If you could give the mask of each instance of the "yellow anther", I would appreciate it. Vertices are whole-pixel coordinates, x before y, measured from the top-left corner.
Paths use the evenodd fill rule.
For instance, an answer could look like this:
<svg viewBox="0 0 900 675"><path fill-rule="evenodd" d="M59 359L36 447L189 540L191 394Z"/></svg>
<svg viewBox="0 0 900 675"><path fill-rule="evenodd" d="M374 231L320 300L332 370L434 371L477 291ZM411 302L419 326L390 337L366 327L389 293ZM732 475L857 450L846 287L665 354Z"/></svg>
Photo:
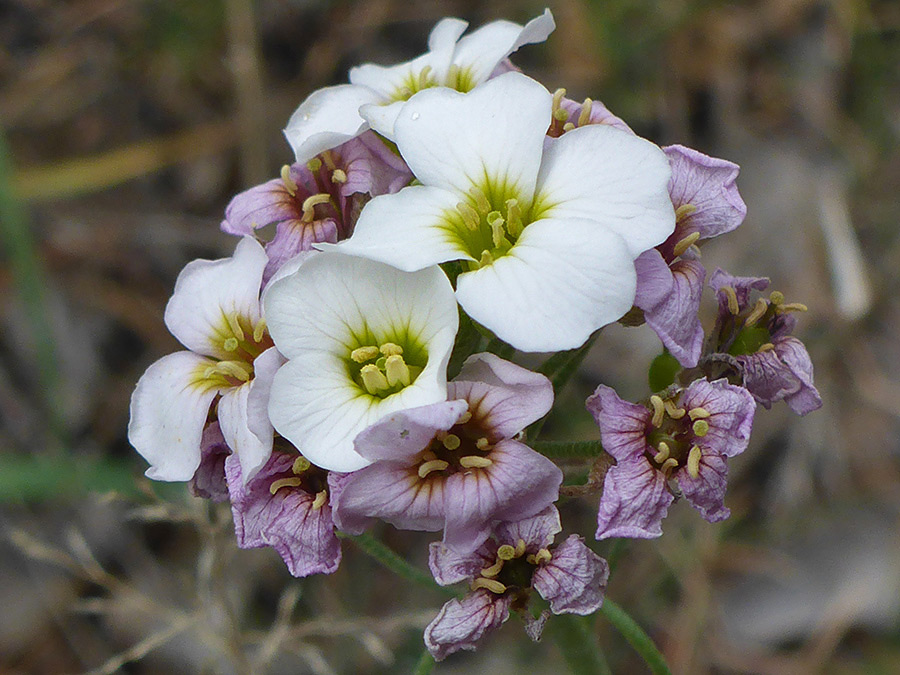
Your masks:
<svg viewBox="0 0 900 675"><path fill-rule="evenodd" d="M565 122L569 119L569 114L564 108L558 108L553 111L553 118L561 122Z"/></svg>
<svg viewBox="0 0 900 675"><path fill-rule="evenodd" d="M693 445L690 450L687 462L687 468L689 475L693 478L698 478L701 458L701 450L699 446Z"/></svg>
<svg viewBox="0 0 900 675"><path fill-rule="evenodd" d="M492 242L495 248L500 248L505 238L506 232L503 226L503 220L501 217L499 221L495 220L490 223Z"/></svg>
<svg viewBox="0 0 900 675"><path fill-rule="evenodd" d="M548 562L552 559L552 555L547 548L542 548L534 555L535 561L533 564L540 564L544 562Z"/></svg>
<svg viewBox="0 0 900 675"><path fill-rule="evenodd" d="M489 458L474 455L470 455L462 457L458 460L460 465L466 468L486 468L494 463Z"/></svg>
<svg viewBox="0 0 900 675"><path fill-rule="evenodd" d="M650 403L653 408L653 415L651 421L654 427L660 427L664 420L665 410L665 406L662 398L657 395L652 395L650 398Z"/></svg>
<svg viewBox="0 0 900 675"><path fill-rule="evenodd" d="M314 207L317 205L328 203L331 199L330 195L323 193L318 193L305 199L302 205L302 209L303 213L302 218L302 222L311 222L315 216Z"/></svg>
<svg viewBox="0 0 900 675"><path fill-rule="evenodd" d="M460 447L461 441L459 437L454 434L449 434L442 439L442 443L445 448L452 451L457 449Z"/></svg>
<svg viewBox="0 0 900 675"><path fill-rule="evenodd" d="M520 557L525 554L526 548L526 542L521 538L516 542L515 553L515 557Z"/></svg>
<svg viewBox="0 0 900 675"><path fill-rule="evenodd" d="M576 128L575 124L570 122L566 122L563 126L563 132L568 132Z"/></svg>
<svg viewBox="0 0 900 675"><path fill-rule="evenodd" d="M472 419L472 415L470 411L466 410L462 413L461 413L457 420L457 424L464 424L468 422Z"/></svg>
<svg viewBox="0 0 900 675"><path fill-rule="evenodd" d="M419 73L418 81L419 89L424 89L428 87L430 83L429 79L432 68L430 65L426 65Z"/></svg>
<svg viewBox="0 0 900 675"><path fill-rule="evenodd" d="M486 221L492 228L497 224L501 227L505 224L505 220L500 212L496 210L487 212Z"/></svg>
<svg viewBox="0 0 900 675"><path fill-rule="evenodd" d="M779 305L784 304L785 300L785 296L782 292L775 290L777 291L772 291L769 297L770 302L775 305Z"/></svg>
<svg viewBox="0 0 900 675"><path fill-rule="evenodd" d="M478 263L479 267L485 267L493 264L494 260L492 254L487 250L482 250L481 257Z"/></svg>
<svg viewBox="0 0 900 675"><path fill-rule="evenodd" d="M341 184L346 183L348 179L345 171L338 168L333 171L331 175L332 182Z"/></svg>
<svg viewBox="0 0 900 675"><path fill-rule="evenodd" d="M326 490L322 490L316 494L315 498L311 506L312 510L318 510L326 504L328 500L328 495Z"/></svg>
<svg viewBox="0 0 900 675"><path fill-rule="evenodd" d="M503 594L506 590L506 586L500 582L494 579L489 579L482 577L480 577L471 584L471 590L476 590L480 588L483 588L497 594Z"/></svg>
<svg viewBox="0 0 900 675"><path fill-rule="evenodd" d="M773 343L769 342L770 343L765 343L758 348L757 352L766 352L774 350L775 347Z"/></svg>
<svg viewBox="0 0 900 675"><path fill-rule="evenodd" d="M330 150L326 150L320 154L321 157L329 171L333 171L337 168L334 159L332 152Z"/></svg>
<svg viewBox="0 0 900 675"><path fill-rule="evenodd" d="M698 419L693 423L692 428L694 434L699 437L703 437L707 435L710 429L709 423L703 419Z"/></svg>
<svg viewBox="0 0 900 675"><path fill-rule="evenodd" d="M239 343L236 337L230 337L224 341L223 346L224 350L230 352L236 351L238 349Z"/></svg>
<svg viewBox="0 0 900 675"><path fill-rule="evenodd" d="M663 403L667 414L673 419L677 420L682 418L686 413L685 409L677 407L671 400L667 400Z"/></svg>
<svg viewBox="0 0 900 675"><path fill-rule="evenodd" d="M735 288L731 286L725 286L720 289L726 295L728 309L731 314L735 315L739 314L740 310Z"/></svg>
<svg viewBox="0 0 900 675"><path fill-rule="evenodd" d="M684 219L688 217L697 211L697 207L692 204L683 204L677 208L675 212L676 222L679 222Z"/></svg>
<svg viewBox="0 0 900 675"><path fill-rule="evenodd" d="M284 165L281 169L281 179L285 188L292 197L296 195L298 188L296 183L291 176L291 167L288 165Z"/></svg>
<svg viewBox="0 0 900 675"><path fill-rule="evenodd" d="M433 460L437 458L436 454L430 450L425 450L427 451L422 452L420 456L422 461L429 461Z"/></svg>
<svg viewBox="0 0 900 675"><path fill-rule="evenodd" d="M391 342L387 342L382 344L379 348L380 353L386 357L403 354L403 349L400 345Z"/></svg>
<svg viewBox="0 0 900 675"><path fill-rule="evenodd" d="M515 547L508 544L504 544L499 546L497 552L497 556L500 560L507 561L511 560L517 557Z"/></svg>
<svg viewBox="0 0 900 675"><path fill-rule="evenodd" d="M227 314L225 316L228 326L231 330L233 335L238 340L244 340L245 336L237 316L234 314Z"/></svg>
<svg viewBox="0 0 900 675"><path fill-rule="evenodd" d="M477 230L480 224L480 217L477 211L469 204L465 202L460 202L456 204L456 209L461 216L465 225L468 229L473 231Z"/></svg>
<svg viewBox="0 0 900 675"><path fill-rule="evenodd" d="M653 458L657 464L661 464L669 458L670 454L670 449L667 443L662 441L657 445L658 453L655 454Z"/></svg>
<svg viewBox="0 0 900 675"><path fill-rule="evenodd" d="M480 576L487 578L493 578L497 576L503 568L504 560L499 558L494 564L481 570Z"/></svg>
<svg viewBox="0 0 900 675"><path fill-rule="evenodd" d="M566 95L566 88L558 88L554 93L552 97L552 109L555 113L555 111L560 108L562 98Z"/></svg>
<svg viewBox="0 0 900 675"><path fill-rule="evenodd" d="M578 127L584 126L590 123L593 102L590 98L586 98L583 103L581 109L578 119Z"/></svg>
<svg viewBox="0 0 900 675"><path fill-rule="evenodd" d="M711 413L703 407L695 407L688 411L689 416L692 421L700 419L706 419L710 417Z"/></svg>
<svg viewBox="0 0 900 675"><path fill-rule="evenodd" d="M506 200L508 231L514 237L520 236L524 227L522 222L521 211L517 199L512 198L507 200Z"/></svg>
<svg viewBox="0 0 900 675"><path fill-rule="evenodd" d="M480 188L473 186L469 188L468 192L472 197L478 210L482 213L487 213L492 210L490 202L484 192Z"/></svg>
<svg viewBox="0 0 900 675"><path fill-rule="evenodd" d="M350 355L351 360L357 363L364 363L367 361L377 358L379 354L379 350L378 347L372 346L363 346L353 350Z"/></svg>
<svg viewBox="0 0 900 675"><path fill-rule="evenodd" d="M385 373L388 384L392 387L399 385L404 386L408 386L411 381L411 376L409 368L402 356L394 354L388 357L385 362Z"/></svg>
<svg viewBox="0 0 900 675"><path fill-rule="evenodd" d="M292 465L292 472L295 474L301 474L308 470L311 466L311 462L306 458L302 456L298 456L294 461Z"/></svg>
<svg viewBox="0 0 900 675"><path fill-rule="evenodd" d="M321 169L322 165L322 161L317 157L310 159L306 164L307 168L313 173L317 172Z"/></svg>
<svg viewBox="0 0 900 675"><path fill-rule="evenodd" d="M672 470L678 466L678 463L676 459L670 457L663 463L660 469L663 473L668 474Z"/></svg>
<svg viewBox="0 0 900 675"><path fill-rule="evenodd" d="M759 297L756 304L750 314L745 318L745 326L753 326L765 315L768 309L769 305L767 301Z"/></svg>
<svg viewBox="0 0 900 675"><path fill-rule="evenodd" d="M276 480L271 483L269 488L270 494L274 495L280 489L286 487L298 487L302 485L302 479L298 477L289 477Z"/></svg>
<svg viewBox="0 0 900 675"><path fill-rule="evenodd" d="M264 319L260 318L254 327L253 332L252 338L255 343L260 343L264 336L267 329L267 325Z"/></svg>
<svg viewBox="0 0 900 675"><path fill-rule="evenodd" d="M248 365L240 361L221 361L213 368L217 372L229 376L244 382L249 381L252 374Z"/></svg>
<svg viewBox="0 0 900 675"><path fill-rule="evenodd" d="M365 388L369 394L375 395L384 391L388 390L390 386L384 373L373 364L369 364L362 367L360 374Z"/></svg>
<svg viewBox="0 0 900 675"><path fill-rule="evenodd" d="M476 440L476 449L483 451L487 450L490 446L489 440L485 437L481 437Z"/></svg>
<svg viewBox="0 0 900 675"><path fill-rule="evenodd" d="M681 256L695 243L700 239L700 232L693 232L677 242L673 249L673 254L676 256Z"/></svg>
<svg viewBox="0 0 900 675"><path fill-rule="evenodd" d="M420 478L424 478L434 471L442 471L449 467L449 463L443 460L435 459L423 463L419 466L417 472Z"/></svg>
<svg viewBox="0 0 900 675"><path fill-rule="evenodd" d="M808 307L802 303L784 303L776 306L776 312L781 314L793 311L804 312L808 311Z"/></svg>

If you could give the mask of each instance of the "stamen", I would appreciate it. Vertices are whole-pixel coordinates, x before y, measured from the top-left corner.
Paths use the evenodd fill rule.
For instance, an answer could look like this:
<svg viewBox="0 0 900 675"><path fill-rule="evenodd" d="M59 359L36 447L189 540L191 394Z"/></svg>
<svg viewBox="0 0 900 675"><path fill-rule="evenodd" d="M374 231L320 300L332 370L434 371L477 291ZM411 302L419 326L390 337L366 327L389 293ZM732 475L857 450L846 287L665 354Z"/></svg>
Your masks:
<svg viewBox="0 0 900 675"><path fill-rule="evenodd" d="M343 184L347 182L347 177L346 172L338 168L333 171L331 176L332 182L336 183Z"/></svg>
<svg viewBox="0 0 900 675"><path fill-rule="evenodd" d="M785 298L783 292L777 291L772 291L769 297L771 303L777 305L784 304Z"/></svg>
<svg viewBox="0 0 900 675"><path fill-rule="evenodd" d="M703 407L696 407L691 409L688 413L691 420L694 421L700 419L705 419L710 417L711 413Z"/></svg>
<svg viewBox="0 0 900 675"><path fill-rule="evenodd" d="M752 326L758 322L766 313L769 305L766 300L759 298L754 308L746 318L745 323L746 326Z"/></svg>
<svg viewBox="0 0 900 675"><path fill-rule="evenodd" d="M508 230L511 235L516 238L520 236L524 228L522 221L521 212L517 199L514 198L506 200L505 204L507 208L507 216Z"/></svg>
<svg viewBox="0 0 900 675"><path fill-rule="evenodd" d="M491 230L492 241L495 248L500 248L505 238L506 232L503 227L503 220L501 216L499 222L495 220L489 223Z"/></svg>
<svg viewBox="0 0 900 675"><path fill-rule="evenodd" d="M769 342L770 343L765 343L758 348L757 352L766 352L774 350L775 347L773 343Z"/></svg>
<svg viewBox="0 0 900 675"><path fill-rule="evenodd" d="M329 149L320 154L325 164L329 171L333 171L337 168L332 153Z"/></svg>
<svg viewBox="0 0 900 675"><path fill-rule="evenodd" d="M388 390L390 386L384 373L373 364L364 365L360 372L364 386L369 394L375 395L384 391Z"/></svg>
<svg viewBox="0 0 900 675"><path fill-rule="evenodd" d="M404 387L409 385L411 381L410 371L402 356L395 354L388 357L385 362L385 371L388 384L393 387L399 384Z"/></svg>
<svg viewBox="0 0 900 675"><path fill-rule="evenodd" d="M486 223L493 228L497 223L501 228L505 224L505 220L500 212L496 210L491 210L493 211L489 211L486 217Z"/></svg>
<svg viewBox="0 0 900 675"><path fill-rule="evenodd" d="M223 346L224 350L230 352L236 351L239 345L238 339L234 337L230 337L224 341Z"/></svg>
<svg viewBox="0 0 900 675"><path fill-rule="evenodd" d="M239 340L244 340L245 336L242 328L236 315L234 314L225 314L226 321L234 336Z"/></svg>
<svg viewBox="0 0 900 675"><path fill-rule="evenodd" d="M468 192L474 200L478 210L482 213L486 213L491 211L491 205L484 192L480 188L473 186L469 188Z"/></svg>
<svg viewBox="0 0 900 675"><path fill-rule="evenodd" d="M568 132L576 128L575 124L574 124L570 122L566 122L563 126L563 132Z"/></svg>
<svg viewBox="0 0 900 675"><path fill-rule="evenodd" d="M690 450L687 462L687 469L690 476L695 479L699 477L699 470L701 458L701 448L695 444Z"/></svg>
<svg viewBox="0 0 900 675"><path fill-rule="evenodd" d="M666 412L672 419L677 420L681 419L686 413L685 409L674 406L676 405L670 400L665 400L664 405Z"/></svg>
<svg viewBox="0 0 900 675"><path fill-rule="evenodd" d="M725 286L720 289L726 296L729 312L734 315L739 314L740 310L735 288L731 286Z"/></svg>
<svg viewBox="0 0 900 675"><path fill-rule="evenodd" d="M590 118L592 113L592 106L593 102L590 98L586 98L583 103L578 119L578 127L584 126L590 122Z"/></svg>
<svg viewBox="0 0 900 675"><path fill-rule="evenodd" d="M326 504L328 499L328 495L326 490L322 490L316 494L315 498L311 506L312 510L318 510Z"/></svg>
<svg viewBox="0 0 900 675"><path fill-rule="evenodd" d="M251 377L251 372L248 365L240 361L221 361L213 368L218 372L235 378L243 382L249 381Z"/></svg>
<svg viewBox="0 0 900 675"><path fill-rule="evenodd" d="M298 487L302 485L302 479L298 477L289 477L276 480L271 483L269 488L270 494L274 495L280 489L284 487Z"/></svg>
<svg viewBox="0 0 900 675"><path fill-rule="evenodd" d="M435 459L422 463L418 468L417 472L420 478L424 479L426 477L432 472L437 471L442 471L449 467L449 463L443 460Z"/></svg>
<svg viewBox="0 0 900 675"><path fill-rule="evenodd" d="M521 557L525 553L526 549L526 542L521 538L516 542L515 553L515 557Z"/></svg>
<svg viewBox="0 0 900 675"><path fill-rule="evenodd" d="M560 108L562 98L566 95L566 88L558 88L554 93L552 97L552 109L555 113L556 110Z"/></svg>
<svg viewBox="0 0 900 675"><path fill-rule="evenodd" d="M700 232L693 232L677 242L673 249L673 254L676 256L681 256L695 243L700 239Z"/></svg>
<svg viewBox="0 0 900 675"><path fill-rule="evenodd" d="M483 568L480 573L481 576L487 578L493 578L497 576L503 568L504 560L499 558L494 564L486 568Z"/></svg>
<svg viewBox="0 0 900 675"><path fill-rule="evenodd" d="M462 457L458 460L460 465L466 468L485 468L493 464L492 460L485 457L471 455Z"/></svg>
<svg viewBox="0 0 900 675"><path fill-rule="evenodd" d="M291 178L291 167L288 165L283 165L281 169L281 179L286 189L291 197L295 197L298 189L297 183Z"/></svg>
<svg viewBox="0 0 900 675"><path fill-rule="evenodd" d="M459 416L457 420L457 424L464 424L471 420L472 416L470 411L466 410Z"/></svg>
<svg viewBox="0 0 900 675"><path fill-rule="evenodd" d="M447 72L446 81L446 86L453 89L457 89L460 71L460 67L456 64L452 64L449 68Z"/></svg>
<svg viewBox="0 0 900 675"><path fill-rule="evenodd" d="M497 552L497 556L500 560L507 561L511 560L518 556L516 554L516 548L508 544L504 544L499 546Z"/></svg>
<svg viewBox="0 0 900 675"><path fill-rule="evenodd" d="M311 466L311 462L303 456L298 456L293 463L292 468L292 472L295 474L301 474L308 470Z"/></svg>
<svg viewBox="0 0 900 675"><path fill-rule="evenodd" d="M473 231L478 229L480 222L480 217L476 210L469 204L465 202L460 202L456 204L456 209L460 214L467 228Z"/></svg>
<svg viewBox="0 0 900 675"><path fill-rule="evenodd" d="M486 437L481 437L476 440L476 447L478 450L485 451L490 447L490 443Z"/></svg>
<svg viewBox="0 0 900 675"><path fill-rule="evenodd" d="M472 583L471 588L472 590L476 590L480 588L486 589L496 594L503 594L506 590L506 586L497 580L480 577Z"/></svg>
<svg viewBox="0 0 900 675"><path fill-rule="evenodd" d="M535 561L533 564L537 565L543 562L548 562L552 559L552 555L547 548L542 548L534 555Z"/></svg>
<svg viewBox="0 0 900 675"><path fill-rule="evenodd" d="M668 474L670 471L678 466L677 460L673 458L669 458L663 463L660 469L664 474Z"/></svg>
<svg viewBox="0 0 900 675"><path fill-rule="evenodd" d="M692 428L694 434L699 437L703 437L707 435L710 429L709 423L702 419L698 419L693 423Z"/></svg>
<svg viewBox="0 0 900 675"><path fill-rule="evenodd" d="M267 329L267 325L264 318L260 318L254 327L253 334L253 341L260 344Z"/></svg>
<svg viewBox="0 0 900 675"><path fill-rule="evenodd" d="M307 168L313 173L317 173L321 169L322 165L322 161L317 157L310 159L306 164Z"/></svg>
<svg viewBox="0 0 900 675"><path fill-rule="evenodd" d="M489 265L493 264L494 260L489 250L483 250L479 262L479 267L485 267Z"/></svg>
<svg viewBox="0 0 900 675"><path fill-rule="evenodd" d="M656 463L661 464L669 458L670 454L670 449L667 443L662 441L657 445L658 453L654 455L653 459Z"/></svg>
<svg viewBox="0 0 900 675"><path fill-rule="evenodd" d="M436 454L430 450L425 450L421 455L422 461L428 461L433 460L437 458Z"/></svg>
<svg viewBox="0 0 900 675"><path fill-rule="evenodd" d="M676 222L679 222L685 218L691 215L697 211L697 207L692 204L684 204L678 207L675 212Z"/></svg>
<svg viewBox="0 0 900 675"><path fill-rule="evenodd" d="M350 355L351 360L357 363L364 363L375 358L379 355L379 351L378 347L372 346L363 346L353 350Z"/></svg>
<svg viewBox="0 0 900 675"><path fill-rule="evenodd" d="M787 303L777 305L776 310L777 314L781 314L793 311L804 312L808 311L808 307L802 303Z"/></svg>
<svg viewBox="0 0 900 675"><path fill-rule="evenodd" d="M459 437L454 434L449 434L442 439L442 443L445 448L452 451L457 449L460 447L461 441Z"/></svg>
<svg viewBox="0 0 900 675"><path fill-rule="evenodd" d="M659 428L663 423L665 411L665 407L662 398L657 395L652 395L650 398L650 402L653 408L653 415L651 419L652 426Z"/></svg>
<svg viewBox="0 0 900 675"><path fill-rule="evenodd" d="M331 199L330 195L323 193L318 193L305 199L302 205L303 214L301 220L304 222L311 222L315 217L314 208L316 205L328 203Z"/></svg>
<svg viewBox="0 0 900 675"><path fill-rule="evenodd" d="M419 74L418 83L419 89L426 89L429 85L429 79L432 68L430 65L426 65Z"/></svg>
<svg viewBox="0 0 900 675"><path fill-rule="evenodd" d="M403 348L395 343L390 342L386 342L379 347L380 353L386 357L403 354Z"/></svg>

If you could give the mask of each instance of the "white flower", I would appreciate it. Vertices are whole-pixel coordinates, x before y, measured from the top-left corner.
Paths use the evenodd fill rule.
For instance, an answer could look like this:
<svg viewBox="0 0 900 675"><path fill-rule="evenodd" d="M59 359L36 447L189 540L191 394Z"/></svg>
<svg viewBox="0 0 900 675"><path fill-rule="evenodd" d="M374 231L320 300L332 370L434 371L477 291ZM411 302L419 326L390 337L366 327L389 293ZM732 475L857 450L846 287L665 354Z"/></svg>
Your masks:
<svg viewBox="0 0 900 675"><path fill-rule="evenodd" d="M376 197L364 207L351 238L337 245L339 251L379 261L409 272L452 260L462 260L463 272L458 276L456 295L465 312L509 344L526 351L554 351L579 347L594 330L621 317L633 304L636 280L633 261L640 253L664 241L674 231L675 217L667 189L670 171L663 151L648 141L606 125L587 125L553 139L544 136L551 120L552 97L544 87L522 74L510 72L491 79L465 95L442 87L419 92L404 105L394 127L398 149L422 185L405 188L395 194Z"/></svg>
<svg viewBox="0 0 900 675"><path fill-rule="evenodd" d="M351 472L371 463L355 452L353 442L358 433L387 415L401 410L446 400L446 369L458 325L458 311L450 282L437 266L409 274L376 262L329 252L310 256L295 273L269 284L263 301L273 342L289 361L276 372L269 401L269 416L276 430L296 446L314 464L327 470Z"/></svg>
<svg viewBox="0 0 900 675"><path fill-rule="evenodd" d="M165 322L170 332L189 350L173 353L153 363L141 377L132 396L128 432L129 441L151 465L145 475L156 480L183 481L191 479L200 462L200 443L212 402L218 397L216 412L225 442L237 454L246 480L253 476L269 457L272 447L273 431L265 410L267 391L275 372L284 360L273 347L260 312L259 292L267 257L262 247L252 238L246 237L238 243L233 257L216 261L198 260L189 263L178 276L173 295L166 307Z"/></svg>
<svg viewBox="0 0 900 675"><path fill-rule="evenodd" d="M460 39L468 24L456 18L446 18L437 23L429 36L427 53L409 62L387 67L367 64L351 69L349 76L350 84L333 86L318 90L309 96L292 115L284 132L296 155L297 162L305 162L321 152L337 146L371 128L393 140L393 124L403 102L422 89L443 85L460 91L468 91L487 79L500 62L523 45L544 41L555 27L550 10L523 26L507 21L494 21Z"/></svg>

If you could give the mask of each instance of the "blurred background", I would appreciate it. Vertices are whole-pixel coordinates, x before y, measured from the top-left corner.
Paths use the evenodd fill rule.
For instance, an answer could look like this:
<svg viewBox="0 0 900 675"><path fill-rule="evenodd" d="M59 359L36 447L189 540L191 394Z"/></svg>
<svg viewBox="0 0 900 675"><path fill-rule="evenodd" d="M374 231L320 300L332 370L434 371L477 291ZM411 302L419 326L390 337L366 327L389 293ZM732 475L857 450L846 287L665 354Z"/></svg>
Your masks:
<svg viewBox="0 0 900 675"><path fill-rule="evenodd" d="M0 294L0 673L411 673L422 653L421 632L445 598L396 578L346 541L342 568L330 577L292 580L274 550L238 551L228 508L189 497L185 485L151 485L125 436L130 392L145 367L179 345L165 330L161 316L179 270L189 259L229 256L236 242L217 227L233 194L272 177L293 158L279 131L300 101L315 88L345 81L348 67L361 62L396 63L423 53L429 29L448 14L479 24L502 17L523 23L543 11L544 2L352 0L0 0L0 233L3 245ZM608 594L633 615L661 647L675 673L900 673L900 302L900 237L900 4L893 0L549 0L558 27L546 44L524 47L513 61L548 87L602 101L641 134L661 144L682 143L742 165L738 185L750 211L741 229L703 248L706 266L745 275L767 275L790 301L809 304L798 330L813 358L825 408L802 419L781 403L759 412L749 450L731 463L730 521L711 527L683 502L672 507L661 538L616 548L593 541L597 497L562 502L563 523L616 562ZM597 438L582 400L601 381L636 399L647 395L646 366L661 346L648 327L606 329L545 429L545 438ZM550 635L534 646L513 618L478 653L452 656L434 671L511 673L566 668ZM642 673L645 668L611 626L599 619L592 625L614 673ZM375 533L424 570L428 536L383 528Z"/></svg>

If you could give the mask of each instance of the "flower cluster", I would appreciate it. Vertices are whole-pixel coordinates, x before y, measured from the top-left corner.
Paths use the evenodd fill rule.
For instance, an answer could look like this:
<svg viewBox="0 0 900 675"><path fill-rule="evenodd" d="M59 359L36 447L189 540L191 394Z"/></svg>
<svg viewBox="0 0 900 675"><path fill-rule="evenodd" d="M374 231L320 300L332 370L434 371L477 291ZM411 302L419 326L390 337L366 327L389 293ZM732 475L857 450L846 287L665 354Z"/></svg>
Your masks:
<svg viewBox="0 0 900 675"><path fill-rule="evenodd" d="M575 352L608 323L646 324L658 335L674 368L644 402L630 404L604 384L588 400L611 468L589 486L601 491L596 537L659 537L665 512L681 495L711 523L725 518L726 460L747 449L756 404L783 400L800 415L821 406L808 353L792 332L800 306L778 292L753 300L769 281L714 272L709 281L719 303L718 319L707 337L698 315L707 274L698 247L740 225L747 211L736 187L737 165L678 145L662 148L640 137L599 102L570 100L518 71L507 58L522 46L545 40L555 27L549 10L524 26L500 20L465 35L465 21L442 19L431 32L426 55L396 66L363 65L350 71L350 83L315 91L300 105L284 130L295 156L274 179L235 196L225 211L222 231L240 237L232 258L194 261L181 272L165 314L166 326L185 348L150 365L132 395L129 440L150 465L149 478L190 482L195 495L230 503L240 547L275 547L295 577L336 571L342 557L337 531L357 535L379 520L401 529L443 533L431 547L430 567L439 585L469 582L469 594L447 603L425 632L425 643L436 659L473 646L516 611L535 638L549 613L591 614L602 604L609 568L576 533L554 546L563 473L551 458L534 450L537 424L554 406L553 382L507 359L516 352ZM538 621L532 601L550 604ZM273 228L264 245L257 232Z"/></svg>

